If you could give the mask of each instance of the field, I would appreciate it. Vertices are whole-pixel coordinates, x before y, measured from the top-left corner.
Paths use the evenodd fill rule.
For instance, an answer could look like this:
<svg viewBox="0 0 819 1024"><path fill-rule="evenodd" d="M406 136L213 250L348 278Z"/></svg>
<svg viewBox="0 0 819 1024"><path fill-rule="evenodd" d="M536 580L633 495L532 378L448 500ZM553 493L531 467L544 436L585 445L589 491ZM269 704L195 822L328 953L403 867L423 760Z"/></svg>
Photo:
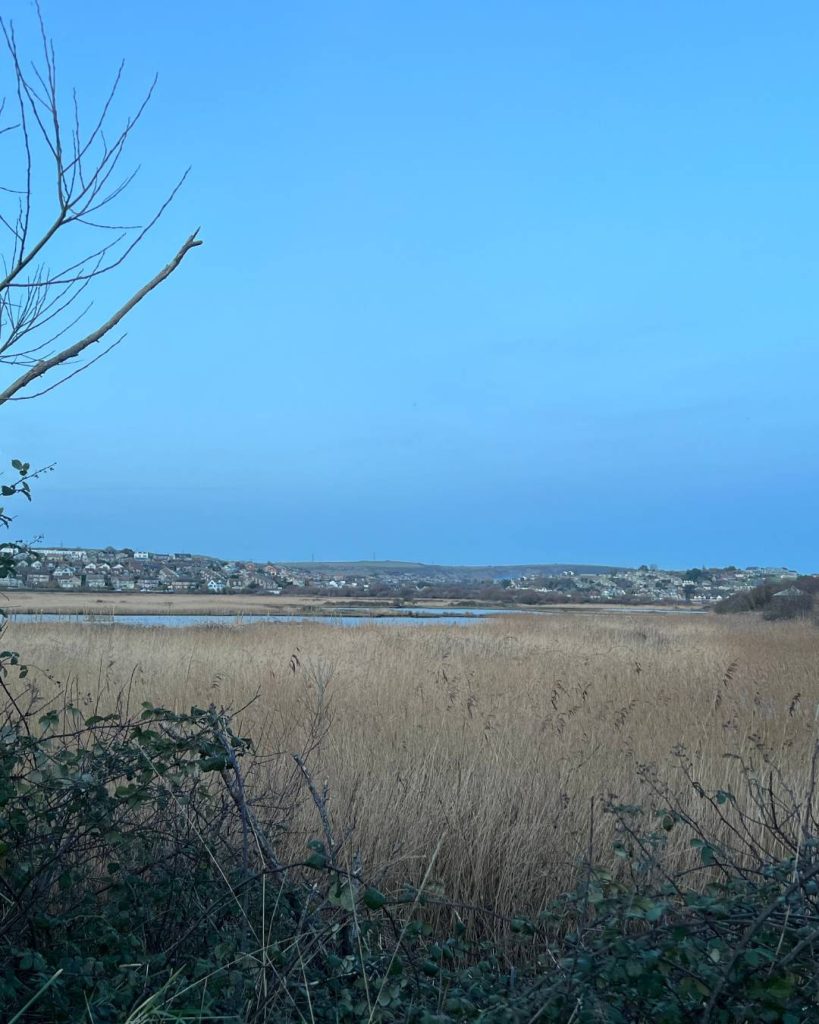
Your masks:
<svg viewBox="0 0 819 1024"><path fill-rule="evenodd" d="M661 808L666 784L697 814L710 813L697 789L733 792L740 804L747 799L743 762L790 786L797 801L809 785L819 703L819 630L809 623L765 623L749 616L665 616L598 612L593 614L501 617L464 626L371 625L343 628L312 622L170 629L15 622L7 628L3 646L23 651L43 694L68 687L86 707L107 707L123 689L134 709L147 699L186 711L192 705L250 706L239 717L239 731L252 735L261 751L279 753L251 780L256 788L283 787L295 770L290 753L310 749L309 764L319 786L327 782L336 833L355 827L348 845L387 888L421 878L428 867L452 900L491 906L498 912L534 912L578 880L581 861L590 854L597 863L611 864L615 822L603 809L608 798ZM287 842L299 848L321 828L306 792ZM676 853L681 860L691 855L687 842Z"/></svg>

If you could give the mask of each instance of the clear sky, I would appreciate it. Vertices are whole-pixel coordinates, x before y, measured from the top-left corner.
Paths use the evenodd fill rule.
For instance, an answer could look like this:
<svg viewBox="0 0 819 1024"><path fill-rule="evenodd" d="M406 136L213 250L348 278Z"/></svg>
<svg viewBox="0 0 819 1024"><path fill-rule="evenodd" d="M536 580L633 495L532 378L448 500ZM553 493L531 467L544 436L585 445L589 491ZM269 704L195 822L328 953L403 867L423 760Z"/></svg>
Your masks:
<svg viewBox="0 0 819 1024"><path fill-rule="evenodd" d="M270 2L43 0L63 78L93 107L121 56L128 62L123 99L134 101L157 70L159 90L131 151L144 168L131 200L140 216L189 163L191 180L126 274L99 287L95 309L101 317L170 257L191 228L201 224L205 244L130 318L128 339L104 361L43 400L3 407L4 454L57 465L13 527L19 536L42 534L48 544L120 545L272 560L386 558L457 563L577 561L660 565L768 564L819 570L819 5L807 2L479 2ZM31 26L28 0L6 0L4 11Z"/></svg>

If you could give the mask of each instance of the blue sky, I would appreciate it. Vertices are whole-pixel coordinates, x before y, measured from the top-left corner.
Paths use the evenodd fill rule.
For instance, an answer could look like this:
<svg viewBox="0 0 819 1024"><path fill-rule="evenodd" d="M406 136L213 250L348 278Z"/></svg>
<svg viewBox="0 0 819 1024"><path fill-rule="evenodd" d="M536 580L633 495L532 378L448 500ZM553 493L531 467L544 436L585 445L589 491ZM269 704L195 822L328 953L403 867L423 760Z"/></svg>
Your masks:
<svg viewBox="0 0 819 1024"><path fill-rule="evenodd" d="M819 489L819 305L819 69L819 8L810 3L375 3L106 3L44 1L63 76L92 107L121 56L128 64L123 100L133 103L156 70L160 87L131 153L144 169L129 201L141 216L189 163L193 169L187 186L126 273L101 285L94 299L101 317L168 259L191 228L201 225L205 245L129 319L127 341L90 371L42 400L3 408L5 454L57 465L13 529L53 544L118 544L278 560L378 558L477 563L580 561L626 564L786 564L815 571ZM9 0L19 27L32 24L27 1Z"/></svg>

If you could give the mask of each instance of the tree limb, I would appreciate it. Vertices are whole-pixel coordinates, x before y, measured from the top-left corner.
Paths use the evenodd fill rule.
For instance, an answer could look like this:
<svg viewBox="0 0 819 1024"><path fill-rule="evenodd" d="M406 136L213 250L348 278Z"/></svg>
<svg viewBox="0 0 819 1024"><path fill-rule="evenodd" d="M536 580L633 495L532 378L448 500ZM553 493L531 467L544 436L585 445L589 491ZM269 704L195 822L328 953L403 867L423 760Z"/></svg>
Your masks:
<svg viewBox="0 0 819 1024"><path fill-rule="evenodd" d="M171 261L138 291L108 320L94 331L74 344L48 358L38 362L0 393L0 405L11 400L23 389L55 368L75 358L92 345L98 342L110 331L146 296L173 273L190 250L202 244L202 240L197 238L198 228L184 243Z"/></svg>

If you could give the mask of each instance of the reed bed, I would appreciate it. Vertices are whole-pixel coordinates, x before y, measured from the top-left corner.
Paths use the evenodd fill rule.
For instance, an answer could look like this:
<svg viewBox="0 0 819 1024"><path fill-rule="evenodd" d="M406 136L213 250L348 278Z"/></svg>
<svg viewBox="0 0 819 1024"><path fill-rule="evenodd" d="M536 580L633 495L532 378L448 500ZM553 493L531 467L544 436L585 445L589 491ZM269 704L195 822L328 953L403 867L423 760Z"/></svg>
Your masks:
<svg viewBox="0 0 819 1024"><path fill-rule="evenodd" d="M666 785L696 814L710 811L691 779L707 793L724 789L743 801L748 766L789 787L796 802L809 788L819 706L819 629L808 623L765 623L749 616L697 617L600 613L502 616L462 626L370 624L349 628L312 622L174 628L15 623L8 627L3 645L22 652L42 693L67 688L88 706L109 703L124 689L133 708L145 700L187 711L193 704L244 707L238 726L275 757L256 766L254 787L274 789L292 768L290 752L310 747L313 778L328 785L330 813L338 836L352 830L347 845L387 887L420 879L434 858L432 873L452 900L493 907L498 913L533 912L577 882L585 858L611 864L616 821L603 810L610 798L660 811ZM305 838L320 832L315 809L306 793L282 842L301 852ZM687 843L675 852L680 860L692 855Z"/></svg>

